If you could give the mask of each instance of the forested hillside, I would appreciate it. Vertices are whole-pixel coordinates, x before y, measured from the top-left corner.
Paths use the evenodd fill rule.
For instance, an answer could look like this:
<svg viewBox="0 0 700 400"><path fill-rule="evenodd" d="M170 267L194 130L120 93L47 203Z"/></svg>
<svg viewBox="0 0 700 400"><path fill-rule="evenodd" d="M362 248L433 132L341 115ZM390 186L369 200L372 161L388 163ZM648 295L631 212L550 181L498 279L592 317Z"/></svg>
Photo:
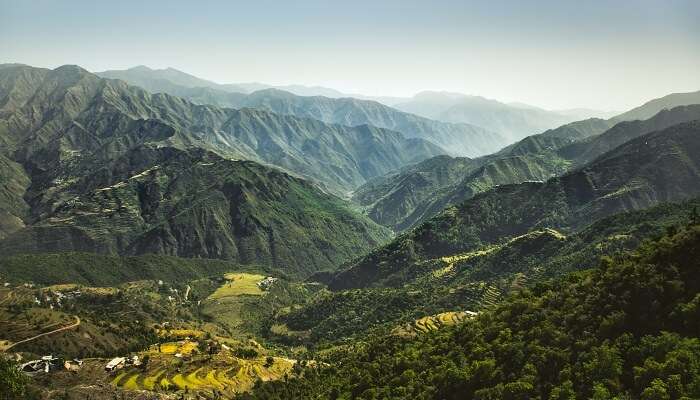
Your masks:
<svg viewBox="0 0 700 400"><path fill-rule="evenodd" d="M692 398L700 396L700 341L697 323L700 316L700 281L698 273L700 252L700 228L695 221L678 233L644 245L637 252L603 260L598 268L569 276L562 280L541 284L519 292L493 309L454 327L446 327L408 339L402 336L393 335L367 338L364 342L351 344L332 353L334 366L315 365L306 368L301 378L282 383L260 383L247 399L319 398L513 399L630 398L649 400Z"/></svg>
<svg viewBox="0 0 700 400"><path fill-rule="evenodd" d="M309 274L319 270L329 269L379 244L388 237L387 231L353 212L338 198L321 192L308 182L250 161L229 161L203 150L182 151L172 148L135 147L123 156L92 171L86 171L61 185L61 190L47 193L45 199L35 207L37 220L0 241L0 248L4 255L41 252L76 251L128 255L149 253L230 260L242 264L254 264L280 267L292 274Z"/></svg>
<svg viewBox="0 0 700 400"><path fill-rule="evenodd" d="M397 325L411 322L429 316L463 310L478 311L491 308L513 292L528 286L573 272L597 266L601 259L635 249L646 240L654 240L699 217L700 199L681 203L665 203L648 209L618 214L603 219L575 233L566 236L552 229L538 229L499 244L484 246L472 251L454 253L434 258L405 259L400 253L383 261L383 273L368 288L322 292L301 307L279 316L272 324L284 324L291 332L309 332L305 339L277 335L272 338L290 343L301 343L322 348L354 338L359 339L368 332L387 333L395 329ZM324 280L319 274L310 279Z"/></svg>
<svg viewBox="0 0 700 400"><path fill-rule="evenodd" d="M471 251L485 245L497 243L539 228L553 228L568 233L606 216L619 212L645 208L664 201L672 201L695 196L700 192L700 124L696 121L677 125L633 139L583 168L545 182L534 182L501 186L476 196L455 206L449 207L433 218L355 263L332 281L331 286L341 288L368 286L411 261Z"/></svg>
<svg viewBox="0 0 700 400"><path fill-rule="evenodd" d="M370 181L355 191L353 200L364 208L368 216L377 222L398 231L409 229L434 216L450 205L455 205L495 186L532 181L544 181L582 167L609 151L637 137L681 123L700 120L700 105L689 105L661 111L648 120L614 123L606 120L594 119L575 122L535 135L530 136L491 155L463 161L459 158L437 157ZM462 164L468 167L450 175L438 174L442 170L449 169L451 164Z"/></svg>

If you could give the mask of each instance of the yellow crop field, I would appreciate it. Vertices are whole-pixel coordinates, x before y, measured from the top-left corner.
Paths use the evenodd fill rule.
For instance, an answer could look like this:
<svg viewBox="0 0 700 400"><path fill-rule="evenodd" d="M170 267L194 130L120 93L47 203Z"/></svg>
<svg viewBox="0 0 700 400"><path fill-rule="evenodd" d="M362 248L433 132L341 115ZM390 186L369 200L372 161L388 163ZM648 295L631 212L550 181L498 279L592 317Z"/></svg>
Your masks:
<svg viewBox="0 0 700 400"><path fill-rule="evenodd" d="M213 300L234 296L247 295L263 295L265 292L260 289L257 284L264 279L264 276L256 274L240 273L229 273L223 276L227 281L207 298Z"/></svg>
<svg viewBox="0 0 700 400"><path fill-rule="evenodd" d="M177 368L169 364L156 361L157 366L147 371L122 371L112 380L112 384L127 390L169 390L174 391L186 389L190 391L210 391L215 390L227 392L231 395L249 390L257 380L266 381L280 379L291 371L295 361L280 357L273 357L272 365L267 365L266 358L262 357L253 360L241 359L234 357L225 357L205 366Z"/></svg>
<svg viewBox="0 0 700 400"><path fill-rule="evenodd" d="M138 390L139 388L137 381L139 377L139 373L133 375L126 380L123 385L123 388L129 390Z"/></svg>
<svg viewBox="0 0 700 400"><path fill-rule="evenodd" d="M122 379L127 375L126 372L122 371L112 380L112 384L115 385L119 385Z"/></svg>
<svg viewBox="0 0 700 400"><path fill-rule="evenodd" d="M183 354L191 354L194 350L198 348L197 342L191 341L186 341L179 342L169 342L160 344L160 353L167 354L174 354L178 353ZM158 346L154 346L154 351L158 353Z"/></svg>
<svg viewBox="0 0 700 400"><path fill-rule="evenodd" d="M142 384L143 388L147 390L152 390L154 389L157 382L160 382L161 378L161 377L165 371L160 369L157 369L152 375L143 379Z"/></svg>
<svg viewBox="0 0 700 400"><path fill-rule="evenodd" d="M42 291L52 291L57 292L75 290L79 288L79 285L75 284L57 284L53 285L47 286L42 289Z"/></svg>

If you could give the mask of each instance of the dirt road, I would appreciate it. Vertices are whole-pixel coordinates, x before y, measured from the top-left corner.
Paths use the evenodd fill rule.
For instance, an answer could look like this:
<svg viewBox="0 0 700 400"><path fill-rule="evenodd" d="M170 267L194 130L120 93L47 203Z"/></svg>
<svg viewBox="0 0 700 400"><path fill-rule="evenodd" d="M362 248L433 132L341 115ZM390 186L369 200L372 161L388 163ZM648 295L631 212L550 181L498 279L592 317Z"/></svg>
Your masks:
<svg viewBox="0 0 700 400"><path fill-rule="evenodd" d="M0 348L0 351L7 351L13 347L17 345L31 341L41 337L50 335L58 333L64 331L76 328L81 324L81 320L78 316L74 316L75 320L75 323L47 332L16 342L4 348Z"/></svg>

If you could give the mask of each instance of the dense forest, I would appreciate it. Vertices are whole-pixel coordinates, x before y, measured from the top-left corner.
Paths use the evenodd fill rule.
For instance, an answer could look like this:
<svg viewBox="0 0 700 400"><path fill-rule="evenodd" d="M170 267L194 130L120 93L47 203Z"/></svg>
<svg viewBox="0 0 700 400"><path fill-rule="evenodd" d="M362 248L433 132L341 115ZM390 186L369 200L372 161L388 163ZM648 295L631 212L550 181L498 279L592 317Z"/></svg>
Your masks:
<svg viewBox="0 0 700 400"><path fill-rule="evenodd" d="M324 354L317 354L319 362L306 366L301 378L280 382L260 383L246 399L324 398L337 399L413 398L418 399L645 399L690 399L700 397L700 324L700 222L695 213L686 227L670 228L668 234L654 241L644 242L637 251L603 259L597 268L571 274L560 280L539 283L529 289L521 290L496 307L463 324L420 335L412 340L394 335L372 337L326 354L335 361L332 366L322 362Z"/></svg>

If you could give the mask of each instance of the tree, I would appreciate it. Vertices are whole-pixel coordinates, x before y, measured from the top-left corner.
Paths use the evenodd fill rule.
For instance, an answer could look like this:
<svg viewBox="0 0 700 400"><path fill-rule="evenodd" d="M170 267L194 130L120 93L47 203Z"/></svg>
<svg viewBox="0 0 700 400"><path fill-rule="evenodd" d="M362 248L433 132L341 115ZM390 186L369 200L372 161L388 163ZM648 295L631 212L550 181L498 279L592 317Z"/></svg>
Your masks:
<svg viewBox="0 0 700 400"><path fill-rule="evenodd" d="M666 384L661 379L657 378L652 381L650 386L645 389L642 393L641 398L643 400L669 400L670 396L668 393Z"/></svg>
<svg viewBox="0 0 700 400"><path fill-rule="evenodd" d="M18 369L16 363L15 363L0 356L0 400L4 400L25 399L26 387L29 379Z"/></svg>
<svg viewBox="0 0 700 400"><path fill-rule="evenodd" d="M611 399L611 397L610 393L606 387L602 384L599 383L594 386L593 391L593 396L592 394L591 400L607 400Z"/></svg>
<svg viewBox="0 0 700 400"><path fill-rule="evenodd" d="M559 386L555 387L550 394L549 400L576 400L576 395L571 381L569 380L564 382Z"/></svg>

